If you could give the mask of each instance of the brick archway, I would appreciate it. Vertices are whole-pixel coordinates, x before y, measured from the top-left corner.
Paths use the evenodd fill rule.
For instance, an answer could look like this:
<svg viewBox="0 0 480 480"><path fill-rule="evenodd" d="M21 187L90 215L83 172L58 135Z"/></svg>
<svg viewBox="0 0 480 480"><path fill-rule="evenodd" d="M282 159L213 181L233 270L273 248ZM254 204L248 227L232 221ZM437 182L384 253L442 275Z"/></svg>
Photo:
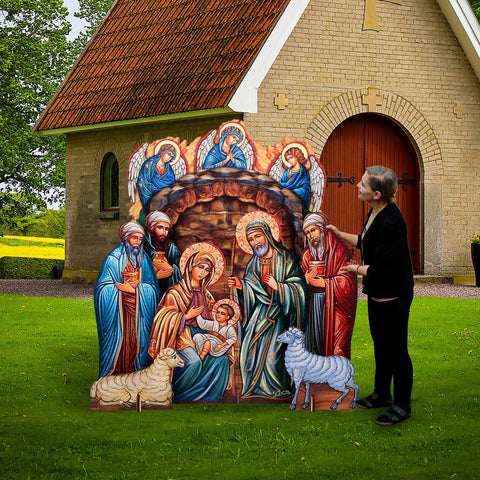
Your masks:
<svg viewBox="0 0 480 480"><path fill-rule="evenodd" d="M442 156L440 146L433 129L419 110L410 102L404 98L392 92L376 89L375 93L382 97L381 105L376 105L376 112L370 112L368 105L363 103L363 96L369 94L368 89L359 89L345 92L336 97L322 107L307 130L304 139L311 144L318 156L320 156L327 141L332 133L342 122L351 117L363 113L375 113L386 116L395 121L411 139L418 153L420 163L419 167L421 175L428 169L433 169L438 175L443 175Z"/></svg>
<svg viewBox="0 0 480 480"><path fill-rule="evenodd" d="M230 275L233 243L236 225L245 214L257 210L267 211L277 219L282 231L282 244L300 256L302 247L300 237L302 229L304 211L302 201L289 190L281 188L271 177L251 171L224 168L220 170L213 169L201 171L184 176L169 188L164 189L153 197L150 202L150 211L155 210L163 211L171 218L173 226L173 241L182 252L190 245L197 242L206 242L214 244L222 250L227 264L226 275ZM251 257L235 247L234 275L240 276L243 274L246 264ZM221 281L213 287L212 292L217 298L227 294L225 283Z"/></svg>

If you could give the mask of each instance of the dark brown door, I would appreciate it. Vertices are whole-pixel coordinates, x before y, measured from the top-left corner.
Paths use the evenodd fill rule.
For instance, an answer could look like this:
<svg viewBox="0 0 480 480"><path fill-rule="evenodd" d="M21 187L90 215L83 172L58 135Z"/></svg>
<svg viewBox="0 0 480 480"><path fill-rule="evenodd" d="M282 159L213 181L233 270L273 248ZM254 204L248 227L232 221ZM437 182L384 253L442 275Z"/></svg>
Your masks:
<svg viewBox="0 0 480 480"><path fill-rule="evenodd" d="M343 231L359 234L370 207L358 199L356 185L360 180L366 168L373 165L383 165L395 171L399 180L399 187L397 195L397 203L405 218L409 232L409 242L415 274L420 272L419 227L419 193L418 184L419 174L417 156L409 139L399 126L385 117L373 114L362 114L350 118L336 128L326 143L321 157L321 161L327 173L328 181L322 209L328 215L331 222Z"/></svg>

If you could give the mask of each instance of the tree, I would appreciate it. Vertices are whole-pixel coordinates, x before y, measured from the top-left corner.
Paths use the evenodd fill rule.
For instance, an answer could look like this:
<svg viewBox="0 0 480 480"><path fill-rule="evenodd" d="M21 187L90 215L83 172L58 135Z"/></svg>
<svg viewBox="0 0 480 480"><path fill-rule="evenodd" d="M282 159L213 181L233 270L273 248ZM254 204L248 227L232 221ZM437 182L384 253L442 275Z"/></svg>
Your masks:
<svg viewBox="0 0 480 480"><path fill-rule="evenodd" d="M62 201L65 182L65 137L41 137L31 131L33 125L53 95L72 63L69 43L66 38L71 27L66 18L68 12L61 0L0 0L0 104L0 185L2 191L32 194L44 204L48 201Z"/></svg>
<svg viewBox="0 0 480 480"><path fill-rule="evenodd" d="M80 11L75 13L75 17L79 18L85 21L87 25L84 29L73 42L72 52L76 58L80 54L89 39L94 33L107 13L114 0L79 0Z"/></svg>
<svg viewBox="0 0 480 480"><path fill-rule="evenodd" d="M471 5L474 12L478 19L480 19L480 0L470 0Z"/></svg>

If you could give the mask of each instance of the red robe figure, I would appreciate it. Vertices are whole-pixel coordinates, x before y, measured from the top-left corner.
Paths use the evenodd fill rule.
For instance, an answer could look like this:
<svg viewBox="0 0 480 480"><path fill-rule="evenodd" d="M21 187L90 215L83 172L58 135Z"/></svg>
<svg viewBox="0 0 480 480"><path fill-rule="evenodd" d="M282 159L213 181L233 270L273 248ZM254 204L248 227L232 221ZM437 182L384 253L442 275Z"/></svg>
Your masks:
<svg viewBox="0 0 480 480"><path fill-rule="evenodd" d="M303 253L301 265L309 288L309 317L306 332L306 347L309 351L323 356L340 355L350 359L351 355L351 340L356 312L357 296L357 274L341 269L352 260L352 252L334 233L326 228L329 223L327 215L320 213L311 213L304 219L303 230L308 242L308 246Z"/></svg>

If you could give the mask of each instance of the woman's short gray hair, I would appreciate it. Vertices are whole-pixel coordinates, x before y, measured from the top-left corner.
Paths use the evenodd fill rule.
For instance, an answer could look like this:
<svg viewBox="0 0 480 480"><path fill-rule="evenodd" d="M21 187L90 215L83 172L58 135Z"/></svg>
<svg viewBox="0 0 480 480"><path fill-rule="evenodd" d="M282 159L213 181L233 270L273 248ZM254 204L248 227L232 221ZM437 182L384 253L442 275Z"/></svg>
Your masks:
<svg viewBox="0 0 480 480"><path fill-rule="evenodd" d="M384 166L377 165L375 166L368 167L366 171L370 177L370 187L374 192L376 191L380 192L382 196L381 198L391 204L396 202L395 196L398 189L398 182L397 177L394 171Z"/></svg>

